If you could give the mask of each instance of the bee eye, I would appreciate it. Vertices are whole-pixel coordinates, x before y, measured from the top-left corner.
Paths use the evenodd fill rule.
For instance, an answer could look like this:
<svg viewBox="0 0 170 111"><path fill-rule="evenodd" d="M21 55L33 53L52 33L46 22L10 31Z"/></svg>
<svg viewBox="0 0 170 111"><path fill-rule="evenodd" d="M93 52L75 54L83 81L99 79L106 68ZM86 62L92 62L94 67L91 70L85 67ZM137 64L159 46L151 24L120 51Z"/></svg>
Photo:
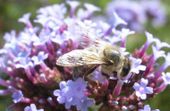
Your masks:
<svg viewBox="0 0 170 111"><path fill-rule="evenodd" d="M122 70L121 76L125 77L129 72L130 70L130 64L126 65L125 65Z"/></svg>

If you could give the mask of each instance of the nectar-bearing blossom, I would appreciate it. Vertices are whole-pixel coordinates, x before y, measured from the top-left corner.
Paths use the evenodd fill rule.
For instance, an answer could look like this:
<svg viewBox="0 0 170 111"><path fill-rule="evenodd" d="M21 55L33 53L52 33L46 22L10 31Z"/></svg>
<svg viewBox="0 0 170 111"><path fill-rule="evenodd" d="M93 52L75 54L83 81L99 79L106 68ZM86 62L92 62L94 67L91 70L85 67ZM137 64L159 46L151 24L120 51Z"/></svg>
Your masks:
<svg viewBox="0 0 170 111"><path fill-rule="evenodd" d="M170 84L170 73L168 71L165 75L165 73L162 74L163 81L164 79L165 84L168 84L166 85Z"/></svg>
<svg viewBox="0 0 170 111"><path fill-rule="evenodd" d="M139 83L135 83L133 87L135 90L136 96L140 97L143 101L144 100L147 98L146 94L152 94L153 92L153 88L151 87L146 86L148 85L148 80L143 78L142 78L140 82L140 85Z"/></svg>
<svg viewBox="0 0 170 111"><path fill-rule="evenodd" d="M85 94L86 94L86 90L87 84L82 78L78 78L76 81L72 81L70 80L66 82L65 81L61 81L60 84L60 90L56 90L54 91L54 95L57 96L57 101L61 104L65 104L66 109L71 109L69 108L73 105L77 107L77 109L84 111L87 111L87 108L93 104L94 104L92 99L91 101Z"/></svg>
<svg viewBox="0 0 170 111"><path fill-rule="evenodd" d="M142 62L142 60L141 59L137 59L133 57L130 57L131 62L132 61L131 65L131 69L130 72L133 73L138 74L140 70L141 71L144 71L146 68L146 66L141 64Z"/></svg>
<svg viewBox="0 0 170 111"><path fill-rule="evenodd" d="M139 111L161 111L159 109L151 110L150 106L149 105L145 105L143 109L139 109Z"/></svg>
<svg viewBox="0 0 170 111"><path fill-rule="evenodd" d="M147 32L145 35L147 38L146 42L138 49L134 49L134 51L130 52L126 49L127 37L134 34L135 32L127 28L115 28L121 25L126 25L121 16L116 13L111 13L114 19L114 23L110 24L102 20L94 20L95 17L93 13L100 10L99 8L91 4L81 4L77 1L68 1L65 3L52 5L40 8L37 12L36 18L30 21L31 14L27 13L20 18L18 21L25 24L24 29L18 32L13 30L10 32L5 34L4 37L5 42L3 47L0 50L0 68L2 73L0 77L0 86L3 86L0 90L0 96L4 96L8 95L12 98L11 105L12 106L7 109L17 111L87 111L92 108L97 107L99 111L124 111L151 110L150 106L145 105L145 101L152 98L166 89L170 82L169 72L166 72L170 65L170 53L165 50L170 48L168 43L163 42L155 38L151 33ZM88 65L83 65L79 67L69 67L59 66L55 63L61 56L75 50L86 51L87 49L99 56L100 49L96 49L99 47L88 48L92 45L93 47L98 40L107 43L116 48L117 52L121 54L122 58L116 57L119 59L126 58L127 65L124 61L118 68L119 70L110 71L110 68L115 68L112 63ZM147 53L148 47L152 47L151 53ZM74 63L77 58L73 58L69 59ZM162 63L157 59L163 58ZM97 59L92 56L90 60ZM114 62L118 61L114 57ZM79 61L83 61L81 57ZM103 70L103 66L105 67L105 71ZM104 72L110 72L108 74Z"/></svg>
<svg viewBox="0 0 170 111"><path fill-rule="evenodd" d="M37 109L35 105L36 104L31 104L30 106L26 106L24 110L25 111L45 111L42 109Z"/></svg>
<svg viewBox="0 0 170 111"><path fill-rule="evenodd" d="M22 100L23 96L22 91L17 91L12 94L13 102L16 103L20 102Z"/></svg>
<svg viewBox="0 0 170 111"><path fill-rule="evenodd" d="M165 8L161 2L161 0L113 0L109 3L108 4L106 10L106 12L109 17L109 21L113 22L116 19L110 15L113 13L111 12L115 11L121 18L127 22L129 28L138 32L140 32L144 30L145 29L144 26L149 23L154 27L158 27L163 26L166 22L166 15Z"/></svg>

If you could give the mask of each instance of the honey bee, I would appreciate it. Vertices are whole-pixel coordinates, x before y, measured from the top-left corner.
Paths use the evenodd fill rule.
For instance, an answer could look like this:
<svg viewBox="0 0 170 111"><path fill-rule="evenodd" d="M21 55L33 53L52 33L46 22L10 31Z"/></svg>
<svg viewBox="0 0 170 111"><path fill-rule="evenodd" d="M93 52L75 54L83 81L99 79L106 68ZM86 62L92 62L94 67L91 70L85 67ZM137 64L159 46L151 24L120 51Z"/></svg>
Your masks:
<svg viewBox="0 0 170 111"><path fill-rule="evenodd" d="M98 65L101 67L101 71L105 74L109 75L114 74L116 74L118 78L124 77L125 76L129 73L130 69L130 61L128 57L121 52L119 47L113 45L107 42L99 40L96 40L93 44L88 47L83 49L79 49L73 50L61 56L57 59L56 64L59 66L66 67L70 67L89 66L93 66Z"/></svg>

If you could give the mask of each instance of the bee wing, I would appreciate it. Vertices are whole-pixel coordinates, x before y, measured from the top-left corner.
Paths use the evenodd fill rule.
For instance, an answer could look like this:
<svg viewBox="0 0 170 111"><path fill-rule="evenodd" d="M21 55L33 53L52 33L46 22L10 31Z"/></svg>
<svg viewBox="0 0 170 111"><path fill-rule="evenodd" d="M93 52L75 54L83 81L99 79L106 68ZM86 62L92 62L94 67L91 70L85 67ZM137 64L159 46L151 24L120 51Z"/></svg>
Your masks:
<svg viewBox="0 0 170 111"><path fill-rule="evenodd" d="M74 50L63 55L58 58L56 64L60 66L71 67L81 66L86 65L92 65L99 64L103 64L105 63L99 55L100 54L95 53L95 52L84 49L85 50Z"/></svg>

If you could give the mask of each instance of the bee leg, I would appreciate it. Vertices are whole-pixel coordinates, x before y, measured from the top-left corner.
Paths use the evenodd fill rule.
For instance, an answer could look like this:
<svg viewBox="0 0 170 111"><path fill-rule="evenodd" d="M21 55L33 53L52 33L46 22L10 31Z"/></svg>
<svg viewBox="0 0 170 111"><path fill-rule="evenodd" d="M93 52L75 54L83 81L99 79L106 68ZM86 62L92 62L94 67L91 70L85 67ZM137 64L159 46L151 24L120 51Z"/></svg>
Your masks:
<svg viewBox="0 0 170 111"><path fill-rule="evenodd" d="M123 77L121 75L122 69L121 69L117 71L117 79L122 80Z"/></svg>
<svg viewBox="0 0 170 111"><path fill-rule="evenodd" d="M85 71L84 76L86 76L93 72L98 66L99 65L94 65L96 66L90 66L92 67L88 68L89 69Z"/></svg>
<svg viewBox="0 0 170 111"><path fill-rule="evenodd" d="M76 80L77 78L82 76L82 70L81 72L82 68L81 66L77 67L74 67L73 70L73 79Z"/></svg>
<svg viewBox="0 0 170 111"><path fill-rule="evenodd" d="M94 66L92 66L88 69L86 69L84 74L83 75L84 80L90 80L88 79L90 74L99 66L97 65Z"/></svg>
<svg viewBox="0 0 170 111"><path fill-rule="evenodd" d="M84 66L74 67L73 70L73 79L78 79L76 78L81 77L85 79L88 75L92 73L98 66L98 65L93 66L91 65L89 66Z"/></svg>

